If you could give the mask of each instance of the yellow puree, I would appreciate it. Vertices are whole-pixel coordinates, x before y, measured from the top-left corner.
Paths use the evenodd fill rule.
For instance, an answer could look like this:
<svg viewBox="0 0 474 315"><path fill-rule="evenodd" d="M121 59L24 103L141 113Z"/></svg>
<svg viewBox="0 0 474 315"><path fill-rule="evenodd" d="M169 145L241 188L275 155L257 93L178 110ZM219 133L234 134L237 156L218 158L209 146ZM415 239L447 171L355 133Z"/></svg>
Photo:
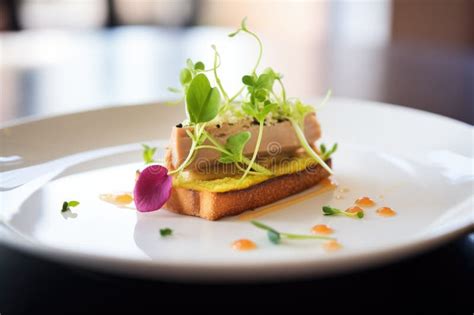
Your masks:
<svg viewBox="0 0 474 315"><path fill-rule="evenodd" d="M188 179L177 176L173 177L173 186L177 188L184 188L198 191L221 192L225 192L233 190L239 190L247 188L260 183L271 178L301 171L308 167L317 164L313 158L306 156L299 156L284 161L279 164L275 165L271 168L273 175L269 176L263 175L249 175L241 181L240 177L228 177L210 180Z"/></svg>

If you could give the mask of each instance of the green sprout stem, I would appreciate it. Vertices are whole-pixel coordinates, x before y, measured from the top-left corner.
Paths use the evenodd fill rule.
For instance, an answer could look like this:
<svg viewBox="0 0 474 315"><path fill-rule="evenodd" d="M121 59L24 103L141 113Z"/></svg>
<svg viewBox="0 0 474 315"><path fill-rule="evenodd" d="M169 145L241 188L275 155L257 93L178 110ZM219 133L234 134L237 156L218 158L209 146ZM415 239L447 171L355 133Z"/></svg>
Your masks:
<svg viewBox="0 0 474 315"><path fill-rule="evenodd" d="M327 206L323 206L322 209L324 215L328 216L332 216L332 215L336 216L341 215L339 216L344 216L358 219L362 219L364 216L364 211L355 212L351 212L343 211L339 209L333 207Z"/></svg>
<svg viewBox="0 0 474 315"><path fill-rule="evenodd" d="M320 108L324 107L324 106L328 101L330 98L332 94L332 90L328 90L324 98L321 103L320 103L318 107Z"/></svg>
<svg viewBox="0 0 474 315"><path fill-rule="evenodd" d="M278 81L281 88L281 91L284 104L286 104L287 101L286 90L280 77L278 77L277 80Z"/></svg>
<svg viewBox="0 0 474 315"><path fill-rule="evenodd" d="M263 52L263 44L259 37L254 33L253 32L246 29L247 30L242 30L255 38L258 43L259 49L258 57L255 65L252 71L253 74L255 74L257 69L260 64L262 58Z"/></svg>
<svg viewBox="0 0 474 315"><path fill-rule="evenodd" d="M237 97L241 95L241 94L244 90L246 86L244 86L246 85L242 86L238 92L233 96L230 98L228 102L230 103L234 101Z"/></svg>
<svg viewBox="0 0 474 315"><path fill-rule="evenodd" d="M307 153L317 161L328 173L332 175L333 173L332 169L328 166L320 156L311 148L306 139L303 131L299 125L294 119L290 119L298 138L299 139L301 144Z"/></svg>
<svg viewBox="0 0 474 315"><path fill-rule="evenodd" d="M244 172L245 176L250 173L250 169L252 168L256 171L263 174L264 175L272 175L271 171L255 162L255 159L249 160L245 155L242 159L242 163L243 163L249 166L248 167ZM228 151L216 140L206 131L204 131L204 133L207 138L214 146L205 146L201 145L200 148L203 148L214 149L226 154L230 155L232 154ZM255 156L255 151L254 154Z"/></svg>
<svg viewBox="0 0 474 315"><path fill-rule="evenodd" d="M252 158L250 161L246 170L241 178L242 181L247 175L252 168L257 156L260 146L262 138L263 132L263 125L264 121L262 119L259 123L259 130L257 140L252 157Z"/></svg>
<svg viewBox="0 0 474 315"><path fill-rule="evenodd" d="M177 173L181 173L193 160L195 156L196 147L197 147L204 133L205 123L202 124L196 124L194 131L195 133L193 138L192 136L188 134L191 137L192 141L191 147L189 152L188 155L183 163L176 169L168 172L168 176Z"/></svg>
<svg viewBox="0 0 474 315"><path fill-rule="evenodd" d="M263 54L263 44L259 37L254 32L250 31L247 28L243 29L241 28L240 30L248 34L254 38L255 38L258 44L259 49L258 56L257 60L252 70L252 74L256 74L256 70L257 70L262 58ZM236 94L229 99L228 100L229 103L233 101L244 91L245 87L245 85L243 85Z"/></svg>
<svg viewBox="0 0 474 315"><path fill-rule="evenodd" d="M279 239L280 238L284 238L296 240L312 239L325 240L335 240L335 238L331 237L315 235L309 235L297 234L280 232L269 226L262 223L254 220L250 222L253 224L253 225L274 235ZM271 239L270 239L270 240L275 243L279 242ZM270 238L270 234L269 237Z"/></svg>
<svg viewBox="0 0 474 315"><path fill-rule="evenodd" d="M220 65L220 56L217 50L216 46L212 46L215 52L214 59L214 63L213 72L215 79L217 86L218 84L219 89L224 97L226 103L229 103L229 98L223 87L219 77L217 73L218 63L218 59Z"/></svg>

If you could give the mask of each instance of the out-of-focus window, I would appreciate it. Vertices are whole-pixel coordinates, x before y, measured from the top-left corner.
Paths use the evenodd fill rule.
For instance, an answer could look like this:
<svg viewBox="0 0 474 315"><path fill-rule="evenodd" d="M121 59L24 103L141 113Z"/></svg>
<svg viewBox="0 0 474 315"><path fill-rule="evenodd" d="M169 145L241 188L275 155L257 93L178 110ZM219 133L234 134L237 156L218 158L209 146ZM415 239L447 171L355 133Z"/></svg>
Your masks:
<svg viewBox="0 0 474 315"><path fill-rule="evenodd" d="M372 0L370 1L332 1L330 8L329 26L330 32L329 36L333 42L343 42L355 46L376 46L388 44L390 40L390 33L392 6L390 0Z"/></svg>
<svg viewBox="0 0 474 315"><path fill-rule="evenodd" d="M104 25L106 19L107 5L107 0L23 0L19 9L20 20L23 28L88 28L99 27Z"/></svg>
<svg viewBox="0 0 474 315"><path fill-rule="evenodd" d="M155 24L171 26L179 26L189 24L192 17L195 6L198 2L193 0L120 0L115 0L117 15L119 22L126 24Z"/></svg>
<svg viewBox="0 0 474 315"><path fill-rule="evenodd" d="M306 0L296 1L282 0L278 1L270 0L239 0L231 1L209 0L202 0L198 20L199 24L203 24L223 26L234 28L238 25L243 17L247 17L252 24L253 29L273 36L286 37L293 39L301 39L305 37L309 40L320 39L324 39L327 22L328 1L314 1Z"/></svg>

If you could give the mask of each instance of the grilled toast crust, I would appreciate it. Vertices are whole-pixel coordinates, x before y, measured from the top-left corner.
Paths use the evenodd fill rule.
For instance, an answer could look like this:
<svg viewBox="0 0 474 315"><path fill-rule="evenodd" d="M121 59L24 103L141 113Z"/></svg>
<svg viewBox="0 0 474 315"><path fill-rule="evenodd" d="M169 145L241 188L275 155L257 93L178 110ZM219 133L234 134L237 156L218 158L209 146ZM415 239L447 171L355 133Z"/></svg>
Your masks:
<svg viewBox="0 0 474 315"><path fill-rule="evenodd" d="M284 198L311 188L330 175L325 169L318 164L316 164L301 171L276 177L242 190L234 190L226 192L217 192L198 191L182 188L173 187L170 199L166 203L164 208L177 213L186 215L197 216L209 220L217 220L224 217L235 215L272 203ZM327 160L326 163L331 167L331 160Z"/></svg>

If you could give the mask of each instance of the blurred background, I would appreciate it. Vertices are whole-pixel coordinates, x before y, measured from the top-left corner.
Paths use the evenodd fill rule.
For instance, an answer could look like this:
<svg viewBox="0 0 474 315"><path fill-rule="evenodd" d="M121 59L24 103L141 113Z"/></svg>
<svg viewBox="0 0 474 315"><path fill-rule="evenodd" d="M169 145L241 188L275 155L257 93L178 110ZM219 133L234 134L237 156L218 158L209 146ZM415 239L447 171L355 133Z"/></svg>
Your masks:
<svg viewBox="0 0 474 315"><path fill-rule="evenodd" d="M434 112L474 124L474 1L466 0L239 0L0 0L0 123L27 116L57 114L106 106L133 104L176 98L166 88L178 85L178 73L188 57L210 64L212 60L211 44L216 44L223 58L222 81L227 90L238 90L242 74L250 71L257 55L257 45L246 35L231 39L225 35L236 28L243 17L248 16L248 26L261 35L265 46L263 66L271 66L284 75L289 95L307 98L324 94L330 88L335 96L357 98L393 103Z"/></svg>

